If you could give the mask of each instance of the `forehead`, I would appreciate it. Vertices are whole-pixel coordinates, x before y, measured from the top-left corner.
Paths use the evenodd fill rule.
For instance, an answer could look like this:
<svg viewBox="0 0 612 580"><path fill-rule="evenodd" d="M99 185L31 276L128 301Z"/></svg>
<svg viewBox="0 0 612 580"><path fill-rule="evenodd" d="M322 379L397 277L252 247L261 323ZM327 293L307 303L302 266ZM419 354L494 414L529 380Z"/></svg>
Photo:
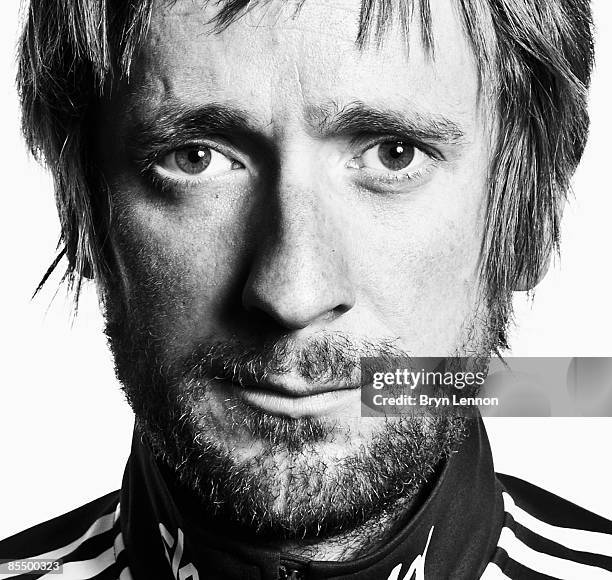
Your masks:
<svg viewBox="0 0 612 580"><path fill-rule="evenodd" d="M468 126L474 123L478 111L479 88L477 67L454 1L440 0L431 3L431 23L434 41L433 54L422 46L419 18L411 19L408 34L397 18L391 21L381 43L369 42L363 47L357 47L361 6L361 0L342 0L331 2L306 0L298 6L294 1L272 0L252 4L237 20L221 31L215 31L211 22L219 13L219 3L199 0L155 1L150 30L133 68L131 99L133 112L144 115L169 102L191 104L229 104L246 111L271 130L277 130L320 108L340 108L355 101L381 108L391 108L418 113L446 114Z"/></svg>

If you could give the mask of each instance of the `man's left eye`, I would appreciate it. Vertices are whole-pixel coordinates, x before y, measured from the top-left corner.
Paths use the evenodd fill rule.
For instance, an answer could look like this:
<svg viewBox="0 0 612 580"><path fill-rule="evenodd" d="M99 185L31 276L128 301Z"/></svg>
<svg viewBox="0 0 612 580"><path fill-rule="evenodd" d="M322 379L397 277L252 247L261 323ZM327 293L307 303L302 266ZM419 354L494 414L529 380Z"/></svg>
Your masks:
<svg viewBox="0 0 612 580"><path fill-rule="evenodd" d="M173 176L185 179L203 177L210 177L224 173L232 170L241 167L241 164L216 150L210 147L196 145L175 150L165 155L159 163L159 167Z"/></svg>
<svg viewBox="0 0 612 580"><path fill-rule="evenodd" d="M378 144L368 149L357 158L353 159L359 169L366 169L383 172L390 172L406 174L412 173L418 171L428 161L429 156L420 149L411 143L399 140L390 140Z"/></svg>

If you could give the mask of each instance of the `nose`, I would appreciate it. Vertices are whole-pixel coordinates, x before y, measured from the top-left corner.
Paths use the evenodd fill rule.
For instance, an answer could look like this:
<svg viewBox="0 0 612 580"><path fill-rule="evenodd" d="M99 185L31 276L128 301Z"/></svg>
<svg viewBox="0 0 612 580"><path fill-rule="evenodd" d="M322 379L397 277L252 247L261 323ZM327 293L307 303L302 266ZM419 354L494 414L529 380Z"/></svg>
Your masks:
<svg viewBox="0 0 612 580"><path fill-rule="evenodd" d="M343 213L347 209L339 207L329 191L323 191L313 183L312 173L308 171L303 180L281 179L277 189L272 210L265 221L268 231L260 237L260 243L252 259L250 272L242 293L243 306L248 311L263 314L285 330L299 330L315 324L332 320L351 309L355 302L354 288L350 276Z"/></svg>

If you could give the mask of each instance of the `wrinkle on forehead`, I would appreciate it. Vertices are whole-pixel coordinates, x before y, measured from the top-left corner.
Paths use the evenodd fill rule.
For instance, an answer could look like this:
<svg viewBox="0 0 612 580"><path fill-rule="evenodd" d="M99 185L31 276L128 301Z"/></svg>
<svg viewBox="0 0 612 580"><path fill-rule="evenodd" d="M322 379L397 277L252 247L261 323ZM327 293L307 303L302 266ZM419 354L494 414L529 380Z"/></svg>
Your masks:
<svg viewBox="0 0 612 580"><path fill-rule="evenodd" d="M201 21L210 33L220 33L238 20L249 17L255 9L259 7L258 14L252 18L251 23L256 26L276 26L281 21L295 20L299 15L305 3L313 4L317 3L330 11L338 10L347 12L347 6L342 6L343 2L326 2L318 0L217 0L213 3L209 0L156 0L155 5L156 9L171 9L178 15L194 17L201 16L204 10L209 14ZM420 32L422 44L425 50L433 55L434 49L434 38L432 26L430 0L360 0L355 0L353 4L359 3L358 24L355 39L356 45L363 49L371 40L377 45L381 44L390 28L397 26L403 33L407 49L410 29L416 24Z"/></svg>
<svg viewBox="0 0 612 580"><path fill-rule="evenodd" d="M430 58L435 59L436 43L432 10L438 6L430 0L336 0L332 2L325 0L214 0L153 0L156 9L161 10L172 8L199 20L204 30L209 34L218 34L237 21L251 15L250 25L254 27L272 27L298 18L305 4L323 6L333 21L333 12L340 12L355 20L354 42L362 50L373 44L378 47L384 43L392 29L399 31L403 38L407 57L410 50L410 37L420 36L420 47ZM446 7L457 14L465 37L469 42L478 75L479 90L489 98L494 98L497 90L497 41L494 30L491 9L487 0L461 0ZM313 29L308 32L321 34L321 28ZM303 21L300 26L306 31ZM203 17L204 10L208 14Z"/></svg>

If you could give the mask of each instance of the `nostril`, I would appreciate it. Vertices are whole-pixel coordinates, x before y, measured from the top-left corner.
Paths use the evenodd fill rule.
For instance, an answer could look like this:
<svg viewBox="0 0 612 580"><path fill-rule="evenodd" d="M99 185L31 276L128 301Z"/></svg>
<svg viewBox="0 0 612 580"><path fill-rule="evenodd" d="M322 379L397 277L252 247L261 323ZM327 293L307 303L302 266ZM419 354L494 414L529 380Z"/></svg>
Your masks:
<svg viewBox="0 0 612 580"><path fill-rule="evenodd" d="M343 300L340 294L341 286L332 287L309 284L307 280L300 281L296 280L290 281L286 279L282 282L269 285L252 283L245 287L243 293L243 307L253 317L253 321L261 325L273 324L287 330L298 330L303 329L318 321L328 321L344 314L352 308L353 301Z"/></svg>
<svg viewBox="0 0 612 580"><path fill-rule="evenodd" d="M349 304L341 304L337 306L333 309L334 314L338 315L339 316L344 314L351 310L354 305L354 301Z"/></svg>

